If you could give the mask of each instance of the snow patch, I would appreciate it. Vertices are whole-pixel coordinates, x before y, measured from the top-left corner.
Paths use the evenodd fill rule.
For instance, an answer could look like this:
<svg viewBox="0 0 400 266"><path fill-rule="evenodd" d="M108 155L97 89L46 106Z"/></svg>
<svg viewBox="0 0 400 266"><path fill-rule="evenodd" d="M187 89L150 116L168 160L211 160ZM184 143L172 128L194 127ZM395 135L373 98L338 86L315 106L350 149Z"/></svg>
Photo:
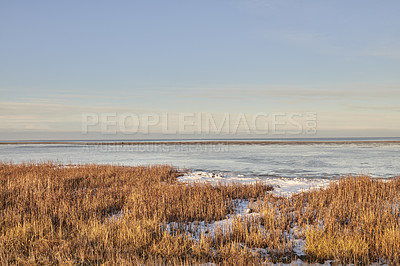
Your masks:
<svg viewBox="0 0 400 266"><path fill-rule="evenodd" d="M177 177L180 182L192 183L201 182L209 183L215 185L219 183L225 184L234 183L251 184L259 182L272 185L274 189L272 193L277 196L290 196L294 193L298 193L314 188L326 187L330 183L331 179L315 178L294 178L272 177L246 176L242 174L215 172L197 171L185 173L183 176Z"/></svg>

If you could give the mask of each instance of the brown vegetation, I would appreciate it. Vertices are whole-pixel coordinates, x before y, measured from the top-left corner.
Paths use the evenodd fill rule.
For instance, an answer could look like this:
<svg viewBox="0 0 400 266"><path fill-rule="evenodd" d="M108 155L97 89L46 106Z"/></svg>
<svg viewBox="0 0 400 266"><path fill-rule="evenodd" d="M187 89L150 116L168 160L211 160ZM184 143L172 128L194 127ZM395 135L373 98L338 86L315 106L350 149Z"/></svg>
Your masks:
<svg viewBox="0 0 400 266"><path fill-rule="evenodd" d="M12 164L0 163L0 264L127 264L131 263L162 264L191 264L209 262L224 264L259 264L263 262L289 262L299 257L294 251L295 240L306 241L305 254L300 258L309 262L322 262L329 259L342 263L366 264L382 260L394 265L400 263L400 227L399 216L400 178L385 181L363 176L342 178L337 182L332 182L328 188L309 191L294 195L290 198L276 197L270 194L271 186L259 183L250 185L222 184L215 186L207 184L184 184L177 181L178 172L170 166L127 167L104 165L59 166L53 163L28 164ZM235 212L236 199L252 200L251 207L256 213L233 217L231 222L219 227L211 225ZM196 225L196 221L206 221L209 225L209 232Z"/></svg>
<svg viewBox="0 0 400 266"><path fill-rule="evenodd" d="M171 234L167 233L165 223L170 222L188 222L198 220L212 221L224 218L235 209L231 200L241 198L260 197L270 190L269 186L260 184L248 185L223 185L213 186L205 184L184 185L176 181L179 172L168 166L132 167L92 165L64 167L52 163L32 164L4 164L0 165L0 263L51 263L62 262L98 264L107 262L123 264L127 262L185 262L214 260L204 248L186 235Z"/></svg>

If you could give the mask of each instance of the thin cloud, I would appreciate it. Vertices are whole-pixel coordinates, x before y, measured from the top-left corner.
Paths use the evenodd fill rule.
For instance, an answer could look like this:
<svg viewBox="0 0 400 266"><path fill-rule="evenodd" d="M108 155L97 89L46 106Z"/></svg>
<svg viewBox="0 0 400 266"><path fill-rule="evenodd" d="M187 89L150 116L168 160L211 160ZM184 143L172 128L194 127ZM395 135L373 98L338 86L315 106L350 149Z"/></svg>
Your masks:
<svg viewBox="0 0 400 266"><path fill-rule="evenodd" d="M73 130L80 130L82 115L86 113L143 113L143 110L113 106L100 106L73 105L45 102L49 99L36 99L36 102L0 102L0 118L2 122L0 125L0 129L9 130L27 129L27 128L39 130L55 129L68 131Z"/></svg>
<svg viewBox="0 0 400 266"><path fill-rule="evenodd" d="M345 105L348 109L353 110L365 110L382 111L389 111L400 112L400 106L369 106L363 105L365 106L359 105Z"/></svg>
<svg viewBox="0 0 400 266"><path fill-rule="evenodd" d="M371 86L371 85L360 85L358 89L350 86L344 89L316 89L312 88L290 87L269 86L257 88L207 88L192 90L185 90L183 89L174 93L175 96L181 98L194 98L217 99L238 99L263 97L267 98L270 97L291 99L300 98L304 98L347 99L352 98L361 99L400 97L400 87L396 89L382 85Z"/></svg>

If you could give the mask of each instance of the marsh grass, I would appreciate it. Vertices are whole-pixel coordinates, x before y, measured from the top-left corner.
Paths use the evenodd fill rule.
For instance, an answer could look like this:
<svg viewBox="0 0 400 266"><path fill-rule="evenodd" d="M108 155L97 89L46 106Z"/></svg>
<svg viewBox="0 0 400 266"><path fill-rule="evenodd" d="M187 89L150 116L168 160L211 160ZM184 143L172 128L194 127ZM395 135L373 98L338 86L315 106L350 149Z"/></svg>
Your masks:
<svg viewBox="0 0 400 266"><path fill-rule="evenodd" d="M171 221L185 223L198 220L213 221L223 219L234 210L233 199L240 199L261 197L270 190L270 186L260 184L248 185L222 184L215 186L204 184L185 185L177 181L178 171L167 165L140 167L128 167L104 165L83 165L64 167L54 163L26 164L11 164L1 163L0 170L0 263L77 263L88 264L142 262L174 263L221 260L221 255L213 257L209 253L211 243L207 240L206 245L189 238L187 234L167 231L164 225ZM221 246L225 253L227 247Z"/></svg>
<svg viewBox="0 0 400 266"><path fill-rule="evenodd" d="M382 261L395 265L400 262L400 230L399 226L400 190L400 178L385 181L364 176L344 177L325 188L296 194L289 198L272 196L269 191L273 188L261 183L248 185L238 184L184 184L177 181L178 173L174 168L164 165L132 167L104 165L91 165L63 166L49 162L17 164L0 163L0 264L76 264L83 265L106 264L195 264L209 262L228 265L247 265L274 262L289 262L299 258L294 249L294 240L299 239L306 241L305 254L301 259L308 262L323 262L331 259L339 263L365 264ZM250 200L254 213L240 216L233 216L238 199ZM232 222L205 232L188 225L203 221L211 225L230 216ZM193 230L197 232L198 237L193 237ZM171 228L170 223L178 225Z"/></svg>

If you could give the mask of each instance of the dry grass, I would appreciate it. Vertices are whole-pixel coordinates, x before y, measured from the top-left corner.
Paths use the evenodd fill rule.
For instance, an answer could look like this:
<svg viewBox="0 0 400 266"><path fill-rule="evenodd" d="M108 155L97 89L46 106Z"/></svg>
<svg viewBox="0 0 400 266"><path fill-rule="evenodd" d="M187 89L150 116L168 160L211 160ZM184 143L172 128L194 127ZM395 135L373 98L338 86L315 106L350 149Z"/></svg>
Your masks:
<svg viewBox="0 0 400 266"><path fill-rule="evenodd" d="M375 262L382 257L392 264L400 264L400 222L399 210L400 198L400 179L396 178L387 182L370 178L365 176L353 177L343 178L337 183L332 183L327 189L314 192L310 192L299 195L298 200L306 202L310 211L314 212L314 217L307 215L307 220L300 220L301 224L306 223L312 225L306 233L307 243L307 253L320 261L327 258L336 259L344 263L365 263Z"/></svg>
<svg viewBox="0 0 400 266"><path fill-rule="evenodd" d="M388 180L373 179L367 176L349 176L341 178L338 182L333 182L326 188L300 193L289 198L280 198L268 197L263 200L259 207L258 211L262 213L261 218L266 228L276 227L293 235L294 239L306 239L306 251L307 255L304 259L310 262L323 262L327 260L334 260L343 264L351 263L356 264L367 264L384 260L389 264L396 265L400 263L400 178Z"/></svg>
<svg viewBox="0 0 400 266"><path fill-rule="evenodd" d="M385 181L363 176L342 178L337 182L332 182L328 188L299 193L289 198L275 197L268 193L272 187L263 184L243 185L232 184L212 186L208 184L184 184L177 182L178 172L169 166L127 167L103 165L88 165L64 167L53 163L29 164L12 164L0 163L0 264L120 264L192 264L208 262L230 265L234 264L245 265L267 262L289 262L298 258L293 248L295 239L306 240L306 255L301 258L309 262L322 262L329 259L342 263L367 264L381 260L393 265L400 264L400 226L399 216L400 178ZM251 207L255 210L254 214L232 218L232 222L205 232L193 225L196 220L211 223L225 218L235 210L235 199L255 199Z"/></svg>
<svg viewBox="0 0 400 266"><path fill-rule="evenodd" d="M262 197L271 187L262 184L246 185L223 185L213 186L205 184L184 185L176 181L179 173L169 166L133 167L90 165L71 167L63 167L52 163L30 164L4 164L0 165L0 263L81 263L86 264L140 262L176 263L221 260L210 255L209 248L202 246L185 234L181 235L167 233L165 224L172 221L179 222L188 222L198 220L214 221L224 218L233 211L233 199Z"/></svg>

